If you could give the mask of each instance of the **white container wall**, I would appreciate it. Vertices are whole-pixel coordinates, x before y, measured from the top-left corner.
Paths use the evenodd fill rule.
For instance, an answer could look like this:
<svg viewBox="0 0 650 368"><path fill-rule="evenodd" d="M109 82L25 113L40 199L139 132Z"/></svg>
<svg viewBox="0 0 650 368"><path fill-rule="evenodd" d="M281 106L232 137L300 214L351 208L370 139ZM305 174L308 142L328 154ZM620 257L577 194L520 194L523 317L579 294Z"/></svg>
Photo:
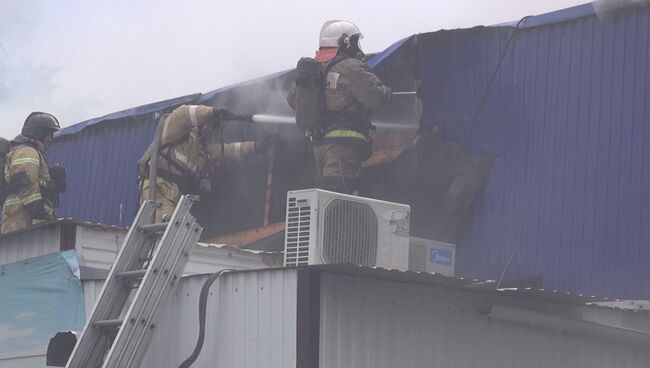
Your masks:
<svg viewBox="0 0 650 368"><path fill-rule="evenodd" d="M28 231L21 232L13 235L4 236L0 237L0 265L7 264L39 256L60 251L61 235L61 226L57 224L51 226L41 227Z"/></svg>
<svg viewBox="0 0 650 368"><path fill-rule="evenodd" d="M446 288L324 273L322 277L321 301L320 368L366 368L479 367L484 368L555 367L577 368L584 367L637 368L648 367L650 360L650 349L645 345L555 331L551 329L490 319L477 313L474 309L473 298L478 294Z"/></svg>
<svg viewBox="0 0 650 368"><path fill-rule="evenodd" d="M0 237L0 265L18 262L23 260L72 248L76 250L79 265L98 269L109 270L114 261L127 233L126 229L95 224L61 221L50 225L36 228L5 237ZM189 275L215 272L224 268L239 269L250 269L267 268L276 263L271 254L262 252L249 251L223 245L198 243L192 249L190 259L184 271L184 275Z"/></svg>
<svg viewBox="0 0 650 368"><path fill-rule="evenodd" d="M193 367L199 368L208 367L285 368L296 366L296 300L297 272L293 270L283 271L261 270L263 271L226 274L212 285L207 307L207 325L205 341L202 351ZM200 291L207 275L184 277L178 290L163 311L151 344L145 356L140 368L176 367L193 351L198 335L198 304Z"/></svg>

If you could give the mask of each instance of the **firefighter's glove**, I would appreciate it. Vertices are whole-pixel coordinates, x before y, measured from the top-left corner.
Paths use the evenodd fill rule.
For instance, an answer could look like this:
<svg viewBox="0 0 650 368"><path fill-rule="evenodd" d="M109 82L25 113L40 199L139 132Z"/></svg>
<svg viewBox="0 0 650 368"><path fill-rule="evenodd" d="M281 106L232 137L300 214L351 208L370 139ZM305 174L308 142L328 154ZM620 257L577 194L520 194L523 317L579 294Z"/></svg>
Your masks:
<svg viewBox="0 0 650 368"><path fill-rule="evenodd" d="M262 139L255 142L255 153L259 155L262 154L267 154L271 152L271 150L275 145L277 141L277 136L274 134L269 134L265 136Z"/></svg>
<svg viewBox="0 0 650 368"><path fill-rule="evenodd" d="M214 108L213 111L213 115L217 124L229 121L237 120L237 114L228 109L222 108Z"/></svg>
<svg viewBox="0 0 650 368"><path fill-rule="evenodd" d="M33 221L42 220L40 221L46 220L48 216L44 206L44 201L41 199L28 203L25 207L31 216Z"/></svg>
<svg viewBox="0 0 650 368"><path fill-rule="evenodd" d="M49 173L53 183L55 187L56 192L61 193L65 192L66 188L66 172L65 168L59 165L55 165L49 169Z"/></svg>
<svg viewBox="0 0 650 368"><path fill-rule="evenodd" d="M202 195L208 194L211 190L211 182L209 179L205 178L204 178L200 180L199 185L199 193Z"/></svg>

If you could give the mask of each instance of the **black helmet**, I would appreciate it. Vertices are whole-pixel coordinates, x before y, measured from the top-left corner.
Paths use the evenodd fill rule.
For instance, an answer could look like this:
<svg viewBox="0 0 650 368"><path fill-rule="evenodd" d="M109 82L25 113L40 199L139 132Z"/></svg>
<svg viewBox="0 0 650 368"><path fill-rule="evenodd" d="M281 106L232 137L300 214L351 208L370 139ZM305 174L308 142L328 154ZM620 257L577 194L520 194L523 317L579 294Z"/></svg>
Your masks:
<svg viewBox="0 0 650 368"><path fill-rule="evenodd" d="M51 134L60 130L60 126L58 121L52 114L41 112L32 112L26 119L23 126L21 134L27 137L41 141Z"/></svg>

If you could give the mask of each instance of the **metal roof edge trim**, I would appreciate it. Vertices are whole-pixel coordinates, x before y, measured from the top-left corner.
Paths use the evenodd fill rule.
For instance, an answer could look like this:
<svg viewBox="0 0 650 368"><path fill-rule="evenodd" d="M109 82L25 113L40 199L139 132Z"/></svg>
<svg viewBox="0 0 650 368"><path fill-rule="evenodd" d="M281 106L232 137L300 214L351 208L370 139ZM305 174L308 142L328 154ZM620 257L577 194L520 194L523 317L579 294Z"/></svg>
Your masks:
<svg viewBox="0 0 650 368"><path fill-rule="evenodd" d="M357 266L350 264L326 264L322 265L313 265L297 267L273 267L257 269L239 270L231 270L232 273L248 272L300 270L329 272L343 275L372 278L379 280L434 286L487 295L510 297L531 298L547 302L593 308L612 310L631 313L636 313L640 311L634 311L598 305L594 303L606 301L613 299L603 297L589 296L554 290L526 288L493 289L475 288L471 286L480 280L430 273L399 270L375 267ZM195 277L209 274L183 276L186 277ZM650 310L642 311L650 314Z"/></svg>
<svg viewBox="0 0 650 368"><path fill-rule="evenodd" d="M200 97L201 93L194 93L196 94L187 95L166 100L151 103L112 113L99 117L87 120L64 128L56 135L55 140L66 136L78 134L88 127L112 120L122 119L122 118L140 115L158 111L163 109L193 101Z"/></svg>
<svg viewBox="0 0 650 368"><path fill-rule="evenodd" d="M91 227L98 227L103 229L120 230L129 230L126 228L113 225L109 225L98 223L89 222L77 220L70 218L60 218L58 219L41 223L19 230L11 232L4 234L0 234L0 240L8 238L25 233L36 230L49 227L60 225L68 224L84 226Z"/></svg>
<svg viewBox="0 0 650 368"><path fill-rule="evenodd" d="M520 29L532 28L570 21L585 17L596 15L594 4L592 2L583 4L538 15L523 17L524 21L519 26ZM517 20L493 25L489 27L515 27L521 20Z"/></svg>
<svg viewBox="0 0 650 368"><path fill-rule="evenodd" d="M367 61L367 65L373 69L378 66L382 64L389 56L401 48L405 44L409 41L413 39L417 35L411 35L404 38L394 43L381 52L376 54Z"/></svg>
<svg viewBox="0 0 650 368"><path fill-rule="evenodd" d="M233 251L245 254L262 255L270 255L279 254L283 252L273 252L257 250L246 249L238 246L227 244L218 244L201 242L197 242L197 246L202 247L207 249L212 248L227 250L233 250Z"/></svg>

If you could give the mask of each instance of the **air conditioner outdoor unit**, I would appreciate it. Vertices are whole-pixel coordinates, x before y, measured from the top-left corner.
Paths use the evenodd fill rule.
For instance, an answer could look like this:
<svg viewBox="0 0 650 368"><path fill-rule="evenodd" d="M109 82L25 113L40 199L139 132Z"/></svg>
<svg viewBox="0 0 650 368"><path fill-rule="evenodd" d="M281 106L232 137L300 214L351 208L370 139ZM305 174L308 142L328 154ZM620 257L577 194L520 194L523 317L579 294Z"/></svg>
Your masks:
<svg viewBox="0 0 650 368"><path fill-rule="evenodd" d="M406 205L342 194L316 189L288 191L287 201L284 266L293 266L346 263L365 266L407 270L409 265L409 235L410 207Z"/></svg>
<svg viewBox="0 0 650 368"><path fill-rule="evenodd" d="M409 262L409 270L419 272L436 273L454 277L455 271L455 260L456 256L455 251L456 246L453 244L415 237L411 237L410 241Z"/></svg>

